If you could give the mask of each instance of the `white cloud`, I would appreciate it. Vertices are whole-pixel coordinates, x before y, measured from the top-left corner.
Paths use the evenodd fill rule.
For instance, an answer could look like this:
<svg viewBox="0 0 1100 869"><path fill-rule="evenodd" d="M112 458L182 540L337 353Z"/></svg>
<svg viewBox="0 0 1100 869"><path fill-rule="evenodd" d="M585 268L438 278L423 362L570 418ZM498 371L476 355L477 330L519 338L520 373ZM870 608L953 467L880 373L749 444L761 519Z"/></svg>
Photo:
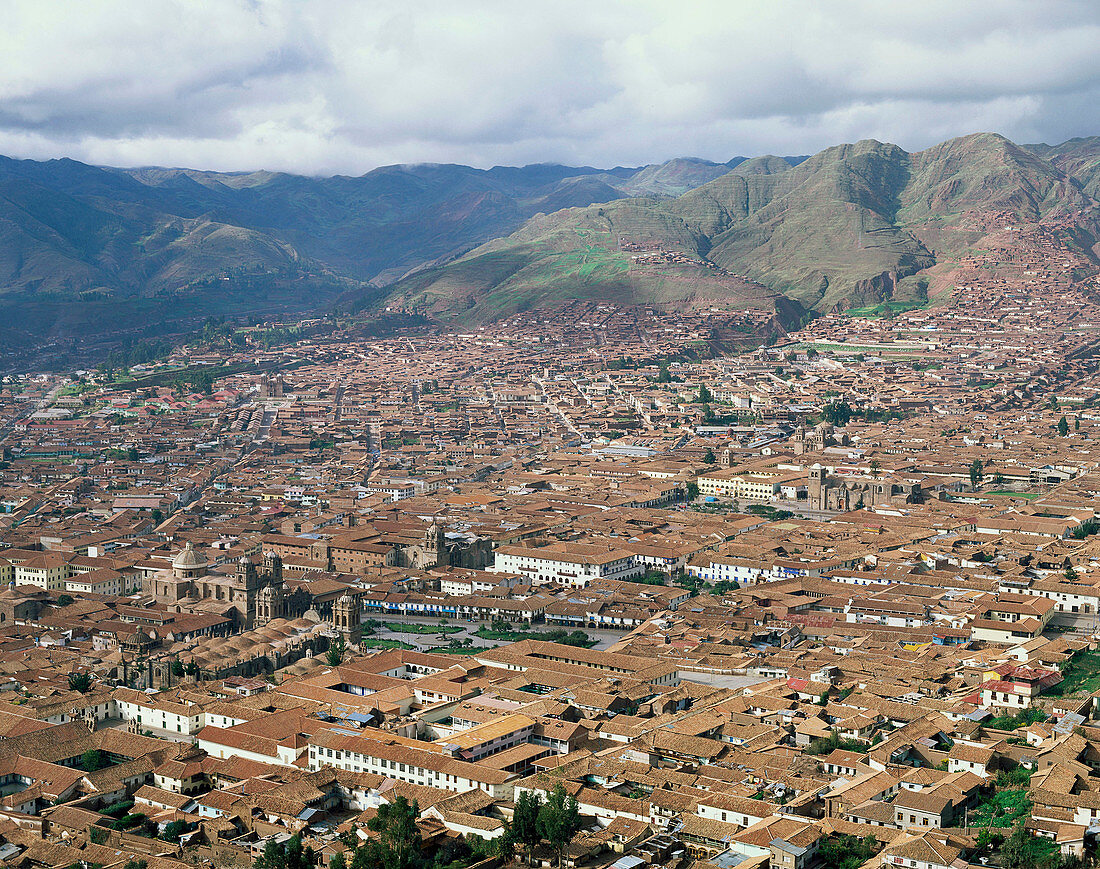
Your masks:
<svg viewBox="0 0 1100 869"><path fill-rule="evenodd" d="M0 152L29 157L69 156L101 163L359 173L383 163L430 161L486 165L550 160L597 165L638 164L686 154L724 160L737 154L806 153L843 141L875 136L914 149L980 129L994 129L1020 141L1100 133L1100 5L1072 0L926 0L914 5L868 0L687 0L600 0L441 2L430 0L155 0L67 4L12 0L0 40Z"/></svg>

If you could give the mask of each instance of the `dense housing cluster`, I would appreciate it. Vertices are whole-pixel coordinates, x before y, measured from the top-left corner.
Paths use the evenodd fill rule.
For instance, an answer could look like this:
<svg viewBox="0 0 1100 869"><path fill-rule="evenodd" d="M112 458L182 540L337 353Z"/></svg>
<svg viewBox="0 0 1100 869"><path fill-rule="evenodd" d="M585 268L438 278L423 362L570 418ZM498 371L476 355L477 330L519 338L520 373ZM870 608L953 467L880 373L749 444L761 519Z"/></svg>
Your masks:
<svg viewBox="0 0 1100 869"><path fill-rule="evenodd" d="M346 323L207 328L202 339L143 364L4 376L0 405L0 861L13 867L217 864L279 869L495 865L505 859L631 869L647 864L784 869L1051 867L1091 858L1100 807L1100 519L1100 434L1096 278L1056 221L1031 228L991 217L982 248L953 266L927 300L824 315L788 335L765 313L699 305L672 312L583 301L462 332L419 329L367 341ZM639 241L637 257L664 255Z"/></svg>

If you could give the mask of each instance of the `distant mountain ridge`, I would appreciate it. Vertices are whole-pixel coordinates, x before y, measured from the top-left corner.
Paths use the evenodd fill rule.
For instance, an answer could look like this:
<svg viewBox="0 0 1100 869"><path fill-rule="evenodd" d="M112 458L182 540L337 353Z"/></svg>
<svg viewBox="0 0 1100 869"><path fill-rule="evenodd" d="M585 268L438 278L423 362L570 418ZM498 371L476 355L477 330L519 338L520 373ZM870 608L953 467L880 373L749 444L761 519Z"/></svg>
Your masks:
<svg viewBox="0 0 1100 869"><path fill-rule="evenodd" d="M1100 139L1082 140L1055 148L1016 145L998 134L984 133L954 139L915 154L872 140L832 147L796 164L765 157L746 161L675 199L624 199L534 218L510 236L491 241L447 265L405 279L393 287L391 300L441 316L488 320L533 305L531 289L549 301L575 296L623 302L686 305L717 299L752 306L759 300L724 286L732 273L764 286L805 307L822 311L921 294L923 287L917 276L937 263L937 252L957 255L980 236L978 215L1005 213L1029 222L1080 214L1086 239L1097 240L1096 201L1090 192L1097 182ZM674 268L646 268L655 258L634 251L657 248Z"/></svg>
<svg viewBox="0 0 1100 869"><path fill-rule="evenodd" d="M122 169L92 166L67 159L42 162L0 158L0 310L49 321L51 307L64 306L66 319L76 315L68 302L89 303L107 313L112 306L138 302L153 317L158 305L199 315L252 308L264 311L264 291L287 297L309 294L299 307L307 310L367 282L382 286L417 268L456 257L483 242L515 230L533 215L636 195L676 195L729 171L742 157L726 165L688 159L639 168L600 169L549 164L487 169L441 164L386 166L357 177L314 178L273 172L228 173L153 167Z"/></svg>
<svg viewBox="0 0 1100 869"><path fill-rule="evenodd" d="M17 334L61 334L132 329L163 319L188 321L209 315L316 311L389 305L455 321L490 320L520 310L577 298L684 306L715 303L780 310L787 316L921 293L921 274L979 237L975 215L1003 211L1028 222L1081 214L1084 241L1093 244L1100 172L1100 137L1020 147L995 133L957 138L917 153L871 140L829 148L811 157L738 157L724 163L684 157L651 166L604 169L551 164L483 169L447 164L387 166L358 177L313 178L265 171L229 173L155 167L115 169L64 159L41 162L0 158L0 323Z"/></svg>

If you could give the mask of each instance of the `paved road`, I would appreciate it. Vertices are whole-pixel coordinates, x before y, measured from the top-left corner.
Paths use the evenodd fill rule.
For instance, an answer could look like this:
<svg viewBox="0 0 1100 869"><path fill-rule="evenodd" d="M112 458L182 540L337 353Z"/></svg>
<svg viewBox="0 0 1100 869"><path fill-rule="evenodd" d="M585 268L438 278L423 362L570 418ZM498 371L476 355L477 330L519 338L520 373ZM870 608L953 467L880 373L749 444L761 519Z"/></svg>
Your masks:
<svg viewBox="0 0 1100 869"><path fill-rule="evenodd" d="M550 398L546 388L545 382L539 377L532 376L531 379L539 388L545 400L547 409L552 413L556 414L564 425L576 436L586 443L588 442L587 436L578 429L574 425L568 414L561 410Z"/></svg>
<svg viewBox="0 0 1100 869"><path fill-rule="evenodd" d="M64 384L58 384L39 400L31 410L20 413L12 418L7 424L0 428L0 441L4 440L14 429L15 423L24 418L28 418L38 411L43 410L51 406L60 391L64 388Z"/></svg>
<svg viewBox="0 0 1100 869"><path fill-rule="evenodd" d="M277 408L265 406L262 413L261 422L253 439L253 443L265 441L269 435L270 429L277 415Z"/></svg>

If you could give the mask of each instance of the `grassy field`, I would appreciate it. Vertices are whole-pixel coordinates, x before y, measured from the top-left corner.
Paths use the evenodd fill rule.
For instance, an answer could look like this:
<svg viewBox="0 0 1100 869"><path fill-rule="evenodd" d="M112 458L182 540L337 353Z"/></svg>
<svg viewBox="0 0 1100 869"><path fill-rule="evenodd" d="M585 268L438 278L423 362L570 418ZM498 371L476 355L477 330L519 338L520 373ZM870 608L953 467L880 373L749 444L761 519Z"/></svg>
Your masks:
<svg viewBox="0 0 1100 869"><path fill-rule="evenodd" d="M446 646L427 648L428 653L463 655L471 655L485 651L490 648L496 648L496 646L484 647L468 647Z"/></svg>
<svg viewBox="0 0 1100 869"><path fill-rule="evenodd" d="M996 829L1009 829L1015 826L1017 821L1029 815L1032 805L1025 788L1002 790L985 799L973 810L968 813L967 822L969 827L992 827Z"/></svg>
<svg viewBox="0 0 1100 869"><path fill-rule="evenodd" d="M390 649L415 650L413 645L396 640L391 640L372 638L367 637L362 640L362 645L368 648L385 650Z"/></svg>
<svg viewBox="0 0 1100 869"><path fill-rule="evenodd" d="M897 356L921 357L925 351L913 348L891 348L886 345L871 346L867 345L855 345L818 341L814 341L812 345L819 350L827 350L852 353L863 353L880 355Z"/></svg>
<svg viewBox="0 0 1100 869"><path fill-rule="evenodd" d="M994 729L1007 730L1015 730L1019 728L1026 727L1045 719L1047 717L1037 709L1025 709L1014 715L1005 714L989 719L986 725Z"/></svg>
<svg viewBox="0 0 1100 869"><path fill-rule="evenodd" d="M1042 497L1041 493L1020 492L1016 492L1004 490L986 492L986 494L998 496L1002 496L1022 498L1028 500L1033 500Z"/></svg>
<svg viewBox="0 0 1100 869"><path fill-rule="evenodd" d="M399 633L409 633L421 635L441 635L459 633L464 629L462 627L453 625L424 625L407 623L387 622L383 622L383 626L392 632Z"/></svg>
<svg viewBox="0 0 1100 869"><path fill-rule="evenodd" d="M875 305L849 309L843 313L849 316L867 319L884 319L911 310L921 309L929 306L930 300L914 300L913 301L903 302L890 301Z"/></svg>
<svg viewBox="0 0 1100 869"><path fill-rule="evenodd" d="M516 642L526 639L533 639L559 643L584 648L592 648L598 641L592 639L582 631L578 630L570 632L564 629L556 629L547 631L495 630L490 627L482 626L474 633L479 638L492 641Z"/></svg>
<svg viewBox="0 0 1100 869"><path fill-rule="evenodd" d="M1100 651L1086 651L1077 652L1062 668L1063 681L1050 690L1047 694L1057 696L1069 695L1079 693L1091 693L1100 689Z"/></svg>

